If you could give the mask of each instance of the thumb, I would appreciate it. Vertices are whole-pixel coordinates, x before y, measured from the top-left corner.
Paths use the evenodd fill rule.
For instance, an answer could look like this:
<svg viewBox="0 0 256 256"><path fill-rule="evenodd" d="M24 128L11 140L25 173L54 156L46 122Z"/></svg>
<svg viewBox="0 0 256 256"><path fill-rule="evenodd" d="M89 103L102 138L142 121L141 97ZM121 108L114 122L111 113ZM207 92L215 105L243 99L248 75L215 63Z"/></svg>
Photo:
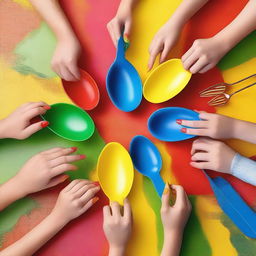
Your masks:
<svg viewBox="0 0 256 256"><path fill-rule="evenodd" d="M124 30L124 40L129 42L129 38L131 33L132 23L132 22L133 21L129 20L125 23Z"/></svg>
<svg viewBox="0 0 256 256"><path fill-rule="evenodd" d="M60 175L51 179L47 186L47 188L49 188L57 185L63 182L69 178L69 176L65 174L61 175Z"/></svg>

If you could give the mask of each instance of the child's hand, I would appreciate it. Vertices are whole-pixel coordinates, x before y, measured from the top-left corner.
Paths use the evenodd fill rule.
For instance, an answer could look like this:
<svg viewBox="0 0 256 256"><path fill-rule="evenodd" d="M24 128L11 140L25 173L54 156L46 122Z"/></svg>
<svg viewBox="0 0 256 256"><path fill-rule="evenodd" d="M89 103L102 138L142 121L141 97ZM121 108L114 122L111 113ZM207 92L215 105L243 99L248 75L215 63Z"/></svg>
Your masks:
<svg viewBox="0 0 256 256"><path fill-rule="evenodd" d="M184 68L194 74L195 73L204 73L206 72L215 66L226 53L227 53L228 49L223 41L217 37L211 37L213 38L195 40L191 48L183 55L181 59L183 63Z"/></svg>
<svg viewBox="0 0 256 256"><path fill-rule="evenodd" d="M207 169L225 173L230 173L231 164L236 152L224 143L220 141L213 140L211 139L201 138L194 141L192 146L191 155L192 155L191 160L192 160L191 165L196 168L201 169Z"/></svg>
<svg viewBox="0 0 256 256"><path fill-rule="evenodd" d="M48 109L49 111L50 106L43 102L30 102L32 103L27 103L23 105L18 108L6 118L0 121L0 138L6 138L25 139L45 127L49 124L47 121L42 121L31 124L30 120L40 115L45 114Z"/></svg>
<svg viewBox="0 0 256 256"><path fill-rule="evenodd" d="M151 70L154 64L156 58L159 53L160 53L160 57L159 61L160 63L164 62L167 58L170 51L176 42L180 34L181 28L180 26L170 20L168 22L161 27L154 37L151 43L149 48L150 58L148 64L148 69Z"/></svg>
<svg viewBox="0 0 256 256"><path fill-rule="evenodd" d="M115 17L107 24L107 28L111 37L112 40L115 46L117 46L117 42L123 31L124 36L128 39L130 35L131 31L132 23L132 3L126 3L125 1L121 1L117 12Z"/></svg>
<svg viewBox="0 0 256 256"><path fill-rule="evenodd" d="M58 216L58 218L66 223L78 217L84 213L97 202L99 198L94 196L100 189L99 185L87 180L73 180L70 184L65 187L60 193L55 206L52 212L53 216Z"/></svg>
<svg viewBox="0 0 256 256"><path fill-rule="evenodd" d="M193 121L181 120L177 120L177 123L181 125L191 127L191 128L183 128L180 130L184 133L193 135L204 136L210 137L216 139L224 139L233 138L236 124L236 119L226 116L222 115L203 112L200 112L199 116L201 120L202 121Z"/></svg>
<svg viewBox="0 0 256 256"><path fill-rule="evenodd" d="M122 214L120 205L116 202L112 202L111 201L110 206L104 206L103 210L104 218L104 222L103 226L106 237L109 243L110 251L110 255L114 254L117 255L123 255L126 245L131 234L132 226L132 214L130 205L127 199L124 201L123 216Z"/></svg>
<svg viewBox="0 0 256 256"><path fill-rule="evenodd" d="M78 66L78 61L81 51L81 47L79 42L76 38L75 36L69 36L71 35L62 38L59 38L51 63L52 69L63 79L67 81L75 81L80 79L80 72Z"/></svg>
<svg viewBox="0 0 256 256"><path fill-rule="evenodd" d="M76 148L54 148L49 150L42 152L34 156L26 162L26 163L18 173L13 179L16 183L20 190L24 191L24 195L40 191L47 188L52 187L62 182L68 178L68 175L62 174L67 171L75 170L78 168L74 165L69 163L80 160L86 157L83 155L70 155L76 151Z"/></svg>
<svg viewBox="0 0 256 256"><path fill-rule="evenodd" d="M182 186L176 185L171 185L171 187L176 193L176 200L174 205L172 207L170 204L170 195L171 191L168 185L166 185L162 196L162 200L161 215L163 227L164 229L165 237L176 234L182 234L185 226L189 217L191 210L191 205L186 193L183 188Z"/></svg>

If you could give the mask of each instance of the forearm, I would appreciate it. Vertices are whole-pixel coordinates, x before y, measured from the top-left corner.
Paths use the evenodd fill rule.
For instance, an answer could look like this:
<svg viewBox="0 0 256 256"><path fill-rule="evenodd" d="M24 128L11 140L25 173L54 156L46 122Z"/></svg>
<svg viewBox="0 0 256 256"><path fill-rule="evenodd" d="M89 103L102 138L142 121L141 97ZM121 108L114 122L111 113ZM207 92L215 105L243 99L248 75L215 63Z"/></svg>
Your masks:
<svg viewBox="0 0 256 256"><path fill-rule="evenodd" d="M52 213L47 217L38 225L23 237L19 240L7 248L3 250L0 254L2 256L8 256L15 255L24 256L28 256L32 255L39 249L66 225L66 222L54 215L54 213Z"/></svg>
<svg viewBox="0 0 256 256"><path fill-rule="evenodd" d="M224 43L225 43L229 50L231 49L245 37L254 30L256 29L256 0L250 0L244 8L236 18L227 26L217 34L214 36L220 39Z"/></svg>
<svg viewBox="0 0 256 256"><path fill-rule="evenodd" d="M256 144L256 125L255 123L239 120L235 120L235 124L234 124L232 137L236 139L238 139L242 140Z"/></svg>
<svg viewBox="0 0 256 256"><path fill-rule="evenodd" d="M75 35L70 24L65 15L59 4L58 0L29 0L32 4L38 11L51 28L55 34L58 39L60 39L64 36L70 36L75 37Z"/></svg>
<svg viewBox="0 0 256 256"><path fill-rule="evenodd" d="M240 155L241 154L236 154L234 158L233 159L231 166L231 171L230 169L231 174L239 179L243 180L245 182L253 185L256 186L256 161L254 161L250 159Z"/></svg>
<svg viewBox="0 0 256 256"><path fill-rule="evenodd" d="M109 256L124 256L125 254L125 247L119 247L119 248L112 246L110 246L109 251Z"/></svg>
<svg viewBox="0 0 256 256"><path fill-rule="evenodd" d="M176 24L176 25L181 27L185 25L190 18L200 9L210 0L192 0L194 1L188 0L183 0L182 2L171 17L169 21Z"/></svg>
<svg viewBox="0 0 256 256"><path fill-rule="evenodd" d="M21 198L25 196L26 194L20 187L16 182L14 178L13 178L1 185L0 186L0 199L1 197L0 204L0 211L2 210L12 203Z"/></svg>
<svg viewBox="0 0 256 256"><path fill-rule="evenodd" d="M175 231L164 235L164 241L163 248L161 254L161 256L177 256L179 255L182 242L183 232L179 231Z"/></svg>

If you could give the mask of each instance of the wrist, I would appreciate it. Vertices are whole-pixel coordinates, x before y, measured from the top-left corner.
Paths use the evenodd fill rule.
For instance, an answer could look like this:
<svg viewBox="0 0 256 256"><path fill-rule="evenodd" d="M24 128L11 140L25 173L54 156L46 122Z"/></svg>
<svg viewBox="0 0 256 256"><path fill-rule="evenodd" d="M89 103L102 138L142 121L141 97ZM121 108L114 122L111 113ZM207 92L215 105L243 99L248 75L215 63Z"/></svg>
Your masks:
<svg viewBox="0 0 256 256"><path fill-rule="evenodd" d="M220 32L213 36L212 39L216 41L216 42L219 46L219 49L221 49L223 53L223 55L227 53L231 48L232 50L233 44L233 43L231 39L228 34L229 33L223 33L221 30Z"/></svg>
<svg viewBox="0 0 256 256"><path fill-rule="evenodd" d="M8 138L8 135L6 133L6 129L7 131L6 126L6 119L2 119L1 121L0 119L0 139Z"/></svg>
<svg viewBox="0 0 256 256"><path fill-rule="evenodd" d="M183 235L183 229L174 228L172 229L164 230L164 242L168 242L167 243L171 240L173 240L174 237L182 237Z"/></svg>
<svg viewBox="0 0 256 256"><path fill-rule="evenodd" d="M109 248L109 256L123 256L125 253L125 245L121 246L111 245L110 243Z"/></svg>
<svg viewBox="0 0 256 256"><path fill-rule="evenodd" d="M62 227L63 227L68 224L71 220L61 214L61 212L60 212L55 208L54 207L52 211L49 216L49 218L54 222L52 223L56 223Z"/></svg>

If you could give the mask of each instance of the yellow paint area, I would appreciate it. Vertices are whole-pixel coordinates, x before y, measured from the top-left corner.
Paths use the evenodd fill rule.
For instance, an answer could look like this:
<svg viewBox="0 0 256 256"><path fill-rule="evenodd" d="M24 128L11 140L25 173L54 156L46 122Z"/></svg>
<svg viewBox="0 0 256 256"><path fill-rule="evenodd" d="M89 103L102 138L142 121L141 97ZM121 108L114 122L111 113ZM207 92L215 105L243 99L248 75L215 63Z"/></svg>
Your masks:
<svg viewBox="0 0 256 256"><path fill-rule="evenodd" d="M29 1L30 0L12 0L12 1L17 3L22 6L26 8L28 8L32 9L33 7Z"/></svg>
<svg viewBox="0 0 256 256"><path fill-rule="evenodd" d="M217 107L217 113L225 115L239 119L248 121L256 123L256 116L255 112L256 108L256 85L239 93L233 96L229 102L229 103L222 107ZM246 62L229 70L223 71L222 74L225 82L232 83L242 79L246 77L256 73L255 69L256 65L256 57ZM228 144L238 151L246 156L256 155L256 145L241 141L237 140L229 140ZM232 86L227 91L229 94L245 86L256 82L256 76L247 81L240 83L242 84Z"/></svg>
<svg viewBox="0 0 256 256"><path fill-rule="evenodd" d="M236 256L238 255L235 249L232 245L230 241L230 233L228 229L221 223L220 216L222 212L213 196L197 196L195 205L196 209L195 210L205 235L211 247L212 251L212 256L218 256L222 255L229 256Z"/></svg>
<svg viewBox="0 0 256 256"><path fill-rule="evenodd" d="M177 180L173 173L171 169L172 163L172 158L170 154L168 152L164 143L163 143L157 142L159 143L155 143L155 144L159 151L161 155L162 159L162 164L161 175L164 181L164 182L168 182L170 184L178 184Z"/></svg>
<svg viewBox="0 0 256 256"><path fill-rule="evenodd" d="M33 75L23 75L19 73L7 66L4 62L0 60L0 69L1 91L0 98L2 107L0 113L0 119L5 117L22 104L28 102L44 101L49 104L61 102L68 103L72 103L66 94L62 86L60 78L45 79L37 77Z"/></svg>

